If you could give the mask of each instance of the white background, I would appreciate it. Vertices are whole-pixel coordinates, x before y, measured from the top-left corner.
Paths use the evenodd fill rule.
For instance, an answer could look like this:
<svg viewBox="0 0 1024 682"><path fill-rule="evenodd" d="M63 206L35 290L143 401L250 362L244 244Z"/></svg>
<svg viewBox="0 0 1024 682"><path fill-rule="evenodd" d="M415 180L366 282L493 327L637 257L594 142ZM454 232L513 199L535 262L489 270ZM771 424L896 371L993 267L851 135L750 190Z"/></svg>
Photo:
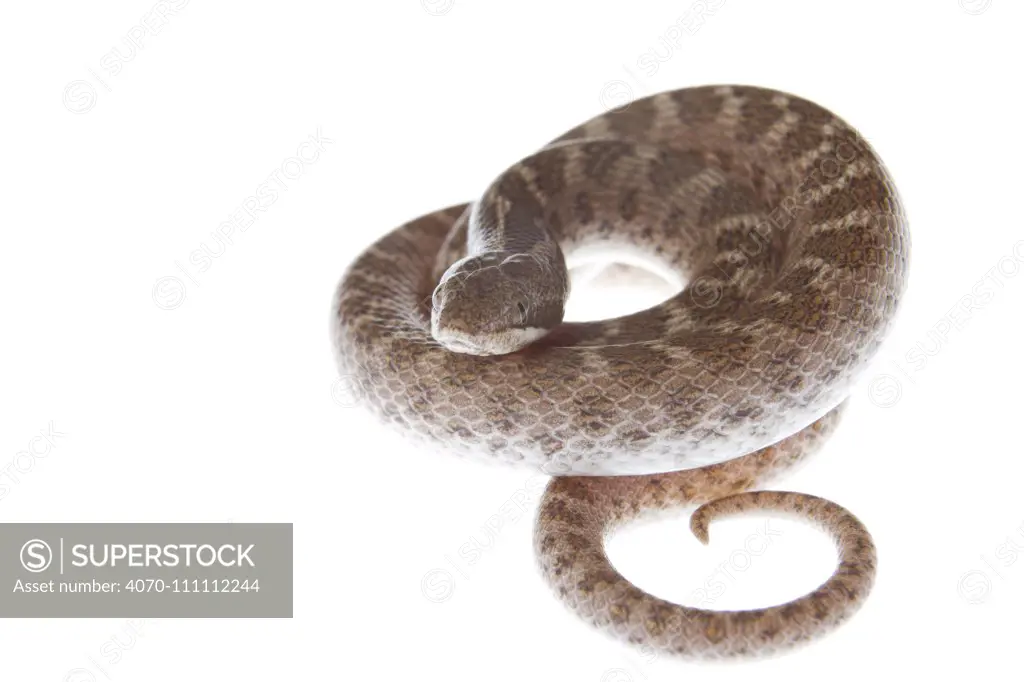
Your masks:
<svg viewBox="0 0 1024 682"><path fill-rule="evenodd" d="M295 523L295 617L291 620L0 620L4 680L108 680L475 679L660 680L693 673L704 679L861 679L917 671L983 679L1019 662L1020 613L1024 602L1020 333L1024 294L1019 79L1021 6L1011 0L806 2L546 2L477 0L287 3L122 0L103 3L9 3L4 9L3 245L0 253L3 318L0 521L282 521ZM911 282L895 332L855 394L844 424L821 456L781 485L827 497L852 509L874 533L881 558L877 585L864 609L839 632L791 655L763 662L703 667L640 654L593 632L558 603L533 566L531 528L540 480L527 471L492 468L417 451L378 427L336 385L328 334L329 299L345 265L384 231L425 212L474 197L499 170L604 108L662 90L726 81L776 87L817 100L859 127L886 160L908 207L913 238ZM771 522L772 543L757 557L742 548L764 521L722 520L702 548L679 520L627 530L609 550L625 574L650 591L688 604L715 579L726 585L714 608L751 608L797 597L828 576L834 560L828 539L796 523ZM276 171L286 188L250 228L218 243L215 233ZM327 141L301 168L288 160L318 130ZM189 259L204 246L221 253L203 270ZM52 426L60 435L46 448L31 439ZM39 457L19 456L33 442Z"/></svg>

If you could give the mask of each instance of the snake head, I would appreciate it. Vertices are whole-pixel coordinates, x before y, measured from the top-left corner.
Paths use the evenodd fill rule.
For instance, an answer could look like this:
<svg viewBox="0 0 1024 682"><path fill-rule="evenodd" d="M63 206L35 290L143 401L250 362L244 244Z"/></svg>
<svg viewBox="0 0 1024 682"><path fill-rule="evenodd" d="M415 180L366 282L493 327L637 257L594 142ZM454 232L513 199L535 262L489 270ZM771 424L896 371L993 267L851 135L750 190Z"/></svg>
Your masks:
<svg viewBox="0 0 1024 682"><path fill-rule="evenodd" d="M433 339L451 351L479 355L497 355L515 352L541 337L561 322L568 293L568 276L566 270L541 261L529 254L495 251L466 257L453 264L442 277L433 294L431 322Z"/></svg>

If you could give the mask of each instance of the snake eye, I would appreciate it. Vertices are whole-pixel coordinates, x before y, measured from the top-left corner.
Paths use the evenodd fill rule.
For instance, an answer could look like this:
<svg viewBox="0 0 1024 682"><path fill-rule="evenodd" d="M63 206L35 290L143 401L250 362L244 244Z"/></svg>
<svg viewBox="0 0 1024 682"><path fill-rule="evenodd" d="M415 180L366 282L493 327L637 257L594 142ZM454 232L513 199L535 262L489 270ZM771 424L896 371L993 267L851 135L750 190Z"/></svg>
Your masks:
<svg viewBox="0 0 1024 682"><path fill-rule="evenodd" d="M517 307L519 311L521 318L525 321L526 314L527 310L527 306L521 301L517 302Z"/></svg>

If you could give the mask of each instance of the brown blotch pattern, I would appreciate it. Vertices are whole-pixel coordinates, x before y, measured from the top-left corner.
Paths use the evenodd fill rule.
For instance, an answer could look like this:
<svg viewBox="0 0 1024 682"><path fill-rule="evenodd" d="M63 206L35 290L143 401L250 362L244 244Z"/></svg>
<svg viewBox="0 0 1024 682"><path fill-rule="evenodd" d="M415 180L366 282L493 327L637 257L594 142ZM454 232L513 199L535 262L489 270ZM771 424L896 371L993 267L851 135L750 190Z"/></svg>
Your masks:
<svg viewBox="0 0 1024 682"><path fill-rule="evenodd" d="M833 629L856 611L871 590L877 561L870 534L850 512L826 500L796 493L750 491L811 455L833 431L850 386L874 355L891 324L906 285L910 239L900 198L881 160L859 134L830 111L792 94L740 86L706 86L653 95L586 122L500 175L480 200L480 221L469 225L467 203L420 217L382 237L348 267L333 302L335 344L340 373L356 388L361 403L384 423L428 446L555 474L540 503L534 544L545 579L574 612L626 642L696 658L751 656L783 650ZM560 325L541 341L504 357L482 357L449 353L430 337L431 293L441 273L466 253L469 232L488 248L528 254L555 283L566 277L562 255L582 245L635 246L688 279L680 294L648 310L611 320ZM788 604L746 611L719 612L668 603L636 587L614 569L604 550L605 537L623 524L654 511L703 504L690 519L693 531L704 540L715 517L756 508L797 515L819 524L839 546L839 566L823 585ZM526 289L547 286L531 280Z"/></svg>

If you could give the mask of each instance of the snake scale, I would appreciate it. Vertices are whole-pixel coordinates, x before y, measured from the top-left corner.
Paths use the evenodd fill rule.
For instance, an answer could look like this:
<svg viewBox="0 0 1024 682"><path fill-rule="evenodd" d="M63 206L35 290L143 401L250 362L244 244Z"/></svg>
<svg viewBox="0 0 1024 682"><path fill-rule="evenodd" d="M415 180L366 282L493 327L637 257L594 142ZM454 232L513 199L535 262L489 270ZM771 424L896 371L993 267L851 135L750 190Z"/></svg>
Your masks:
<svg viewBox="0 0 1024 682"><path fill-rule="evenodd" d="M819 105L783 92L746 85L688 87L647 97L593 118L501 173L475 202L432 212L401 226L374 243L349 266L334 297L332 331L340 373L356 384L366 406L387 424L442 450L538 469L554 475L540 501L534 545L544 577L575 613L621 640L690 658L753 656L784 650L836 627L862 604L873 582L877 555L869 532L850 512L827 500L799 493L751 490L814 452L834 428L852 383L874 354L890 326L906 284L910 243L905 214L890 175L872 148L850 125ZM786 604L745 611L708 611L664 601L635 587L613 567L603 547L609 532L643 514L695 504L690 529L705 543L712 518L748 510L770 510L811 520L830 534L838 547L838 567L815 591ZM603 251L620 260L640 255L653 270L678 277L680 292L648 309L613 319L576 323L561 320L571 281L566 260Z"/></svg>

